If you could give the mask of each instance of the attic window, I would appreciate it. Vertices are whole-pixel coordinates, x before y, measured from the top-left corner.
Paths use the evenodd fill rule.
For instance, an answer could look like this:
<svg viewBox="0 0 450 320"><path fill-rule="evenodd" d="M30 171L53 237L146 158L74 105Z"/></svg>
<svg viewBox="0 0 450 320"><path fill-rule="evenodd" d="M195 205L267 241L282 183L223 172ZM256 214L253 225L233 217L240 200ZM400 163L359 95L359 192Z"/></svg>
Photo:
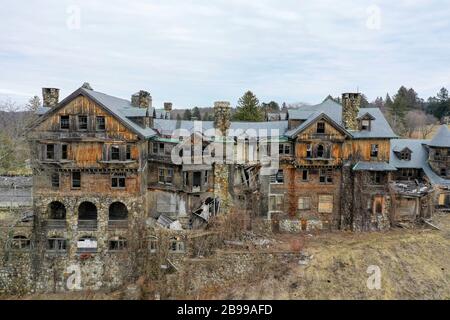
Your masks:
<svg viewBox="0 0 450 320"><path fill-rule="evenodd" d="M370 129L371 125L370 120L366 119L362 119L364 120L361 120L361 130L364 131L370 131Z"/></svg>
<svg viewBox="0 0 450 320"><path fill-rule="evenodd" d="M99 131L104 131L106 128L105 121L105 117L103 116L97 116L96 119L96 130Z"/></svg>
<svg viewBox="0 0 450 320"><path fill-rule="evenodd" d="M320 134L324 134L325 132L325 123L323 122L318 122L317 124L316 133Z"/></svg>
<svg viewBox="0 0 450 320"><path fill-rule="evenodd" d="M60 128L63 129L69 129L70 126L69 117L68 115L65 115L60 117Z"/></svg>
<svg viewBox="0 0 450 320"><path fill-rule="evenodd" d="M411 153L408 151L402 151L400 154L400 159L403 160L410 161L411 159Z"/></svg>
<svg viewBox="0 0 450 320"><path fill-rule="evenodd" d="M78 129L81 130L87 130L88 126L87 120L87 116L81 115L79 116L78 117Z"/></svg>

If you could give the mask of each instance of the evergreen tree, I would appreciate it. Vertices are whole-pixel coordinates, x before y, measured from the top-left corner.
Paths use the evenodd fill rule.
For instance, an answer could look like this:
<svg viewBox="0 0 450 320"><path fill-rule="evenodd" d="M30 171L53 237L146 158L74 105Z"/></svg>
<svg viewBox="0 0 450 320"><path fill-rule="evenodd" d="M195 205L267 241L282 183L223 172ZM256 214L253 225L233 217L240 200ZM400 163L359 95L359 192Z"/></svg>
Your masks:
<svg viewBox="0 0 450 320"><path fill-rule="evenodd" d="M192 116L190 109L186 109L183 115L183 120L191 120Z"/></svg>
<svg viewBox="0 0 450 320"><path fill-rule="evenodd" d="M192 113L192 118L195 118L197 120L201 120L201 115L200 111L198 107L194 107Z"/></svg>
<svg viewBox="0 0 450 320"><path fill-rule="evenodd" d="M234 119L240 121L264 121L264 114L259 104L259 101L255 95L251 91L247 91L239 100L236 112L234 115Z"/></svg>
<svg viewBox="0 0 450 320"><path fill-rule="evenodd" d="M436 97L430 97L428 100L427 112L433 114L436 118L441 119L445 116L450 116L450 101L448 93L448 90L445 88L441 88L439 92L437 93Z"/></svg>

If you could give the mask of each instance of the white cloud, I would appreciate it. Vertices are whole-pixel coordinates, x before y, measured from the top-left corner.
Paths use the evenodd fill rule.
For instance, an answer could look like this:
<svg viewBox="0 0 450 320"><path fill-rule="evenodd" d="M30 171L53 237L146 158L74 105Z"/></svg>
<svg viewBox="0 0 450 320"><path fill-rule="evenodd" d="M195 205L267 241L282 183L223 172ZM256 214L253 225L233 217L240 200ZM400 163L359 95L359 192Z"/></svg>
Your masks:
<svg viewBox="0 0 450 320"><path fill-rule="evenodd" d="M329 93L336 95L343 91L353 90L357 87L371 98L396 90L402 84L413 87L424 97L434 94L442 85L448 85L450 46L448 41L450 9L439 1L334 1L264 0L260 1L226 0L209 1L203 0L113 1L103 2L74 0L68 1L45 0L26 3L9 0L0 13L0 71L0 86L14 92L39 93L42 86L56 86L62 89L62 95L68 94L87 80L95 89L127 98L138 89L149 89L158 105L165 101L173 101L176 106L210 105L216 100L228 99L234 103L244 90L253 89L262 100L319 102ZM367 8L372 5L379 6L382 20L379 31L366 28ZM80 30L67 29L67 7L74 5L80 8Z"/></svg>

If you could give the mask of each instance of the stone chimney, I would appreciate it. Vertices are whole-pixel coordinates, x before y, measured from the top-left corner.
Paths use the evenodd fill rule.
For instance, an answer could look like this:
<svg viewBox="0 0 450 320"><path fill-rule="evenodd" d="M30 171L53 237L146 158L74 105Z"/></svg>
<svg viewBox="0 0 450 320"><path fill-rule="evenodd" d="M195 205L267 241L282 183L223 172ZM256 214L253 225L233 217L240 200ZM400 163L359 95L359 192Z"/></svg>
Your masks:
<svg viewBox="0 0 450 320"><path fill-rule="evenodd" d="M360 93L342 93L342 122L344 127L349 130L358 130L358 123L357 118L360 107L361 101L361 97Z"/></svg>
<svg viewBox="0 0 450 320"><path fill-rule="evenodd" d="M93 90L93 89L89 83L88 82L84 82L82 86L82 88L89 90Z"/></svg>
<svg viewBox="0 0 450 320"><path fill-rule="evenodd" d="M59 102L59 89L57 88L42 88L43 102L43 106L46 107L52 108L56 106Z"/></svg>
<svg viewBox="0 0 450 320"><path fill-rule="evenodd" d="M214 126L215 128L220 130L223 135L227 132L230 127L231 115L231 110L230 103L225 101L218 101L214 103Z"/></svg>
<svg viewBox="0 0 450 320"><path fill-rule="evenodd" d="M164 110L168 112L171 112L172 110L172 106L174 105L170 102L164 102Z"/></svg>
<svg viewBox="0 0 450 320"><path fill-rule="evenodd" d="M149 108L147 108L146 114L144 118L144 128L153 128L154 124L154 113L149 110Z"/></svg>
<svg viewBox="0 0 450 320"><path fill-rule="evenodd" d="M152 98L149 92L142 90L140 90L140 91L132 95L131 100L132 105L136 107L143 108L151 108L152 106Z"/></svg>

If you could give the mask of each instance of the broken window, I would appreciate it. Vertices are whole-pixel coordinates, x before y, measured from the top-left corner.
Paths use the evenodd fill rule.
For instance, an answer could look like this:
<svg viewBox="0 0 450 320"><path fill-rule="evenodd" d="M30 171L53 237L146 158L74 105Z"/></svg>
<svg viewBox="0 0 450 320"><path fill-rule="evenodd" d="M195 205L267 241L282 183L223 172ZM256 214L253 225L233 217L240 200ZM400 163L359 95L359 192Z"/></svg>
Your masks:
<svg viewBox="0 0 450 320"><path fill-rule="evenodd" d="M361 123L361 130L365 131L369 131L370 129L370 120L364 119L366 120L362 120Z"/></svg>
<svg viewBox="0 0 450 320"><path fill-rule="evenodd" d="M127 247L127 242L126 238L122 237L117 237L114 239L112 239L108 241L108 247L110 251L121 251L126 249Z"/></svg>
<svg viewBox="0 0 450 320"><path fill-rule="evenodd" d="M300 197L298 200L298 209L301 210L309 210L311 206L311 198L309 197Z"/></svg>
<svg viewBox="0 0 450 320"><path fill-rule="evenodd" d="M378 144L371 144L371 146L370 157L375 158L379 157L378 156Z"/></svg>
<svg viewBox="0 0 450 320"><path fill-rule="evenodd" d="M65 252L67 248L67 240L63 238L59 237L52 237L48 239L48 250L51 251L61 252Z"/></svg>
<svg viewBox="0 0 450 320"><path fill-rule="evenodd" d="M375 171L373 172L371 172L371 182L374 184L381 184L382 182L382 178L383 176L381 172Z"/></svg>
<svg viewBox="0 0 450 320"><path fill-rule="evenodd" d="M151 237L149 241L149 249L150 253L156 253L158 249L158 239L155 237Z"/></svg>
<svg viewBox="0 0 450 320"><path fill-rule="evenodd" d="M66 210L65 205L58 201L54 201L49 204L49 219L56 220L65 220L66 218Z"/></svg>
<svg viewBox="0 0 450 320"><path fill-rule="evenodd" d="M88 125L87 116L81 115L79 115L78 118L78 129L81 130L86 130L88 129Z"/></svg>
<svg viewBox="0 0 450 320"><path fill-rule="evenodd" d="M122 189L126 187L126 176L123 174L116 174L111 177L111 187L114 188Z"/></svg>
<svg viewBox="0 0 450 320"><path fill-rule="evenodd" d="M106 128L105 121L105 117L103 116L97 116L96 119L96 130L99 131L104 131Z"/></svg>
<svg viewBox="0 0 450 320"><path fill-rule="evenodd" d="M279 144L279 154L283 154L288 155L290 154L290 144L286 143Z"/></svg>
<svg viewBox="0 0 450 320"><path fill-rule="evenodd" d="M200 187L201 185L201 173L200 171L196 171L194 172L193 173L193 187Z"/></svg>
<svg viewBox="0 0 450 320"><path fill-rule="evenodd" d="M278 174L272 175L270 177L270 182L273 183L284 183L284 173L282 169L279 169L277 173Z"/></svg>
<svg viewBox="0 0 450 320"><path fill-rule="evenodd" d="M46 159L50 160L54 160L55 158L55 145L53 144L47 144L46 147Z"/></svg>
<svg viewBox="0 0 450 320"><path fill-rule="evenodd" d="M75 172L72 172L72 187L73 189L77 189L81 188L81 172L77 171L73 171Z"/></svg>
<svg viewBox="0 0 450 320"><path fill-rule="evenodd" d="M25 236L21 235L17 235L12 238L10 247L14 250L26 250L30 249L31 245L31 241Z"/></svg>
<svg viewBox="0 0 450 320"><path fill-rule="evenodd" d="M324 134L325 132L325 123L323 122L318 122L317 124L316 133L320 134Z"/></svg>
<svg viewBox="0 0 450 320"><path fill-rule="evenodd" d="M120 160L120 147L115 145L113 147L112 145L110 149L111 151L111 160Z"/></svg>
<svg viewBox="0 0 450 320"><path fill-rule="evenodd" d="M59 173L55 172L57 173L52 173L51 176L51 183L53 188L59 188L60 184L60 178Z"/></svg>
<svg viewBox="0 0 450 320"><path fill-rule="evenodd" d="M319 182L322 183L332 183L333 181L333 170L331 169L320 169L319 172Z"/></svg>
<svg viewBox="0 0 450 320"><path fill-rule="evenodd" d="M185 243L179 238L172 238L170 241L169 246L169 250L170 252L181 253L185 252Z"/></svg>
<svg viewBox="0 0 450 320"><path fill-rule="evenodd" d="M319 158L323 158L325 153L324 151L325 149L323 145L321 144L320 143L317 147L317 157Z"/></svg>
<svg viewBox="0 0 450 320"><path fill-rule="evenodd" d="M168 168L167 171L167 175L165 179L165 183L168 184L172 184L173 181L174 171L172 168Z"/></svg>
<svg viewBox="0 0 450 320"><path fill-rule="evenodd" d="M153 154L157 154L158 152L158 143L154 143L156 142L152 143L152 150Z"/></svg>
<svg viewBox="0 0 450 320"><path fill-rule="evenodd" d="M311 144L307 144L306 147L306 156L307 158L311 158L312 156L312 146Z"/></svg>
<svg viewBox="0 0 450 320"><path fill-rule="evenodd" d="M302 172L302 181L308 181L309 173L309 171L307 169L303 169Z"/></svg>
<svg viewBox="0 0 450 320"><path fill-rule="evenodd" d="M159 143L159 151L158 149L159 154L164 154L164 151L165 147L164 143Z"/></svg>
<svg viewBox="0 0 450 320"><path fill-rule="evenodd" d="M65 130L70 128L70 117L67 115L62 116L64 115L60 116L60 129L64 129Z"/></svg>
<svg viewBox="0 0 450 320"><path fill-rule="evenodd" d="M188 186L189 184L189 172L183 172L183 180L184 186Z"/></svg>
<svg viewBox="0 0 450 320"><path fill-rule="evenodd" d="M440 174L442 177L446 177L447 175L447 169L445 168L441 168L440 170Z"/></svg>
<svg viewBox="0 0 450 320"><path fill-rule="evenodd" d="M269 210L272 211L283 211L283 203L284 195L282 194L273 194L269 196Z"/></svg>
<svg viewBox="0 0 450 320"><path fill-rule="evenodd" d="M318 210L319 213L332 213L333 209L333 196L331 195L319 195Z"/></svg>
<svg viewBox="0 0 450 320"><path fill-rule="evenodd" d="M126 145L126 160L130 160L132 159L131 156L131 145Z"/></svg>
<svg viewBox="0 0 450 320"><path fill-rule="evenodd" d="M62 144L61 147L61 159L66 160L68 159L68 145L66 144Z"/></svg>
<svg viewBox="0 0 450 320"><path fill-rule="evenodd" d="M85 236L78 239L77 244L77 252L80 253L93 253L97 252L97 241L95 237L87 236Z"/></svg>

